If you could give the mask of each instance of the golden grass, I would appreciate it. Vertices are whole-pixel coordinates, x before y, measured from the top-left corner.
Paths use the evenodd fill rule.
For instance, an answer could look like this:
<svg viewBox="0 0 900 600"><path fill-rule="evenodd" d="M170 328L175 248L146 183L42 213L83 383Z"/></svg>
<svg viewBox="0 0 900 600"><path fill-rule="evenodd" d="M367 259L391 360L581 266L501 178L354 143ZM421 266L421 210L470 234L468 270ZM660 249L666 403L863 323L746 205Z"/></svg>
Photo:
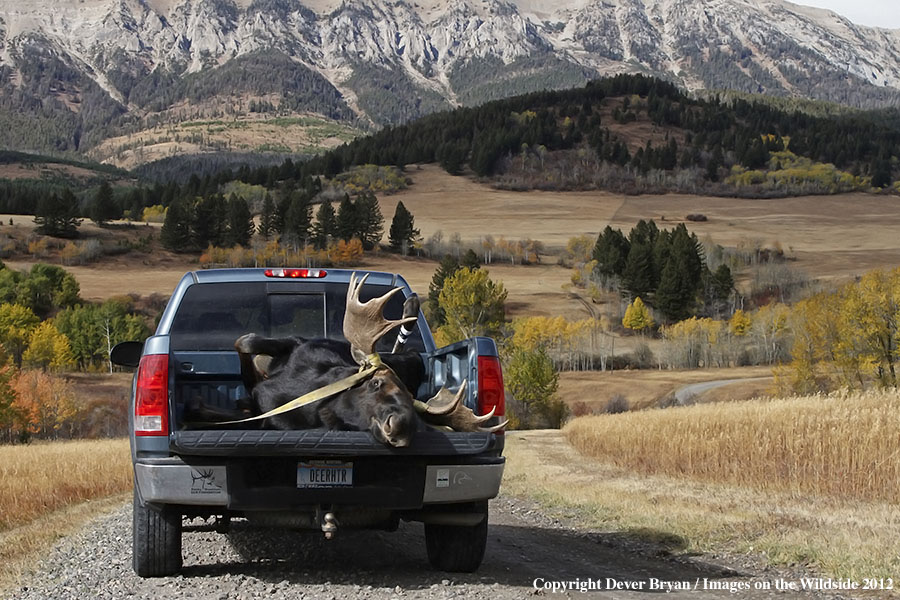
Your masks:
<svg viewBox="0 0 900 600"><path fill-rule="evenodd" d="M502 494L534 499L549 513L576 521L580 525L603 532L661 543L675 553L715 553L722 561L724 556L747 553L774 565L804 565L823 575L860 580L864 577L895 577L900 570L900 507L894 504L772 492L670 476L641 474L606 463L587 459L566 442L560 431L514 431L507 434L505 454L508 459L503 483Z"/></svg>
<svg viewBox="0 0 900 600"><path fill-rule="evenodd" d="M0 533L25 524L69 505L129 491L132 485L132 469L127 438L110 440L88 440L42 443L28 445L0 446Z"/></svg>
<svg viewBox="0 0 900 600"><path fill-rule="evenodd" d="M574 419L564 430L570 443L584 455L640 473L684 476L700 480L745 486L757 489L868 500L896 501L900 492L900 392L874 392L713 404Z"/></svg>
<svg viewBox="0 0 900 600"><path fill-rule="evenodd" d="M132 470L128 440L123 438L110 440L87 440L56 442L38 442L28 445L0 446L0 565L0 591L15 584L41 554L58 539L74 532L90 519L121 505L132 488Z"/></svg>

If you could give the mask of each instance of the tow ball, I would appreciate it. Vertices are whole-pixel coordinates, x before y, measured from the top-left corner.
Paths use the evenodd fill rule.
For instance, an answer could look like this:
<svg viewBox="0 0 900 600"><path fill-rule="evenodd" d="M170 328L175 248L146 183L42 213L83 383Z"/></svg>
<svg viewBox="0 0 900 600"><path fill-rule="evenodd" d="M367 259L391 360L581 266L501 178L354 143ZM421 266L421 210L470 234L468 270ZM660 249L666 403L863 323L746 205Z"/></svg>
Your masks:
<svg viewBox="0 0 900 600"><path fill-rule="evenodd" d="M318 511L320 516L321 529L327 541L333 539L338 530L339 522L332 508L321 507Z"/></svg>

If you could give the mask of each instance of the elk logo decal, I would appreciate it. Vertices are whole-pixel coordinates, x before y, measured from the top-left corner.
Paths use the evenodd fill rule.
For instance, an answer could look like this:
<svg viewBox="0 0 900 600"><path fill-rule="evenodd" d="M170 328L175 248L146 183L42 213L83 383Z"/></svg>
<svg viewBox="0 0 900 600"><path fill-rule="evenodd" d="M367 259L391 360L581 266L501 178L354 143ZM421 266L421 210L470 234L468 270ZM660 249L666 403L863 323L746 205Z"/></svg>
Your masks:
<svg viewBox="0 0 900 600"><path fill-rule="evenodd" d="M191 469L191 475L192 479L191 494L222 494L222 487L216 483L213 469Z"/></svg>

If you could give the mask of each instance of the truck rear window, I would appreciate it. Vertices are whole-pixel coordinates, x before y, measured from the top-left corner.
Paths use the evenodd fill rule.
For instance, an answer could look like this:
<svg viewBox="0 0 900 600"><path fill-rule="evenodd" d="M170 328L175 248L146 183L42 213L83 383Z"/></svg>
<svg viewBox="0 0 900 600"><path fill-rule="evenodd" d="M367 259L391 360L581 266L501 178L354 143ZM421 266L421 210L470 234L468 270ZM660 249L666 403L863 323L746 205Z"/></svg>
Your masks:
<svg viewBox="0 0 900 600"><path fill-rule="evenodd" d="M345 306L347 285L338 283L319 283L307 289L298 289L296 284L280 286L263 282L257 283L221 283L199 284L189 287L179 305L170 330L171 349L177 351L219 351L234 350L234 343L238 337L248 333L255 333L268 337L290 337L343 339L342 325ZM398 292L386 306L385 317L392 319L401 318L404 296ZM360 295L363 301L390 291L388 286L365 285ZM386 335L377 346L378 351L390 352L397 334L396 330ZM417 326L407 346L414 351L424 351L424 344Z"/></svg>

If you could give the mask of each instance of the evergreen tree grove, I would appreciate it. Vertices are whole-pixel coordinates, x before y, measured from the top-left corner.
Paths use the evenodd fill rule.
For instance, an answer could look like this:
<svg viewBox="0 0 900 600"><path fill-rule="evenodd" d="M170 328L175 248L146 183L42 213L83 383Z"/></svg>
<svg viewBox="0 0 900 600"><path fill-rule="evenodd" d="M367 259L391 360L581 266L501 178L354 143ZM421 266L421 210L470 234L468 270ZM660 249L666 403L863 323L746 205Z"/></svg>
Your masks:
<svg viewBox="0 0 900 600"><path fill-rule="evenodd" d="M41 197L36 206L34 221L38 226L38 232L50 236L66 238L72 238L77 236L77 230L81 223L79 217L79 205L77 197L66 187L60 195L55 193Z"/></svg>

